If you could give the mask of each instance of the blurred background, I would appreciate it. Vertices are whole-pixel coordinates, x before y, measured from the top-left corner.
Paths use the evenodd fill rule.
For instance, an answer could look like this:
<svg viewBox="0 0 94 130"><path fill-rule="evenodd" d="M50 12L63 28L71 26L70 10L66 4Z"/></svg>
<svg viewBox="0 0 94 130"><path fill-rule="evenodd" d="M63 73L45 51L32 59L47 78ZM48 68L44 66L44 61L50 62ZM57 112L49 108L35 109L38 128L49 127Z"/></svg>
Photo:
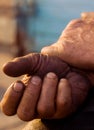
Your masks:
<svg viewBox="0 0 94 130"><path fill-rule="evenodd" d="M2 68L3 64L9 61L15 57L24 55L30 52L39 52L43 46L49 45L57 41L59 36L70 20L77 18L79 18L81 13L84 12L93 12L94 10L94 0L77 0L79 1L71 0L7 0L0 0L0 101L5 91L9 85L10 84L16 80L18 79L16 78L11 78L7 76L2 72ZM16 116L12 117L8 117L3 114L0 111L0 130L20 130L24 127L25 123L19 120Z"/></svg>

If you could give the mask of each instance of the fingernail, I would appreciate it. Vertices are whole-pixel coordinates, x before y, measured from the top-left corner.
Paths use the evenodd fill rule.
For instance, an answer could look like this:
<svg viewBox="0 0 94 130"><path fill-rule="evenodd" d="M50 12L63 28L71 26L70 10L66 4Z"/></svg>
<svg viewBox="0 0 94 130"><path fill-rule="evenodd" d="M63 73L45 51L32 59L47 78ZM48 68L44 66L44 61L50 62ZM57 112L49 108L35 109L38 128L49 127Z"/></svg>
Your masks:
<svg viewBox="0 0 94 130"><path fill-rule="evenodd" d="M34 76L34 78L33 76L31 80L32 84L36 85L40 85L41 84L41 80L38 76Z"/></svg>
<svg viewBox="0 0 94 130"><path fill-rule="evenodd" d="M16 82L13 87L16 92L21 92L23 89L23 84L20 82Z"/></svg>
<svg viewBox="0 0 94 130"><path fill-rule="evenodd" d="M47 74L47 77L53 79L55 79L57 77L55 73L51 72Z"/></svg>

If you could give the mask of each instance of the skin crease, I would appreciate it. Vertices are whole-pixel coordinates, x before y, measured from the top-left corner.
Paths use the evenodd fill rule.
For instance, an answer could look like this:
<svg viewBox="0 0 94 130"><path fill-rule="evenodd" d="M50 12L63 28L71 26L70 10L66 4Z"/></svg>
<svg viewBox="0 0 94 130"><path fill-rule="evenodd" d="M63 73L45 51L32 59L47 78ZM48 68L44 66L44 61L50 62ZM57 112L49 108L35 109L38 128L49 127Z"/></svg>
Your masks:
<svg viewBox="0 0 94 130"><path fill-rule="evenodd" d="M48 56L49 57L42 55L40 59L40 54L31 54L21 59L20 58L13 61L5 65L4 70L5 73L11 76L18 76L24 74L29 74L29 76L26 75L22 81L24 87L26 87L25 92L20 91L23 96L19 96L16 97L19 102L21 101L20 98L22 97L23 103L18 103L19 105L15 105L15 99L14 102L14 108L20 119L28 121L33 119L34 118L38 118L36 117L43 118L54 119L63 118L69 115L77 109L84 101L88 93L88 91L93 84L94 86L94 74L89 70L94 70L94 62L93 58L94 52L94 47L93 43L94 43L93 37L94 31L93 23L94 25L93 19L91 13L87 14L87 13L80 19L71 21L65 29L61 35L57 43L51 45L51 46L43 48L41 52L42 54L46 54L50 55ZM39 88L38 94L41 93L39 97L37 97L36 102L36 104L29 106L28 100L32 99L30 95L30 99L24 98L28 91L27 87L31 90L36 94L36 90L35 92L33 88L37 85L31 83L30 80L35 75L40 76L36 79L41 80L39 77L43 78L42 79L38 85L40 89ZM7 98L4 97L1 103L1 107L4 113L8 115L9 115L13 115L12 111L10 107L6 108L8 107L6 106L10 106L11 101L8 96L6 96ZM54 96L56 98L55 103L56 104L49 103L50 107L45 105L46 101L45 94L48 94L49 99L54 100ZM54 95L53 93L51 98L51 93L48 92L48 87L52 84L48 85L48 81L53 84L54 89L52 88L51 88L50 92L54 90ZM47 73L48 75L50 71L55 73L50 73L50 76L54 75L57 82L53 82L54 78L48 78ZM32 108L31 107L33 108L33 113L31 110L31 115L28 115L28 111ZM59 59L55 57L54 58L50 57L52 55L59 57L61 59ZM13 91L11 93L7 92L6 93L5 95L10 95ZM69 66L68 64L74 66L75 68L74 68ZM52 110L47 113L48 108ZM62 62L61 64L61 60L63 60L66 62ZM59 71L57 72L57 68L59 68ZM17 88L18 90L18 88L17 84L15 88ZM66 94L62 93L60 93L64 91ZM8 114L6 113L6 111L10 113ZM57 61L55 64L53 62ZM77 69L76 68L80 68L79 70ZM49 67L49 63L51 64ZM12 87L10 87L11 91ZM56 91L57 89L57 93L55 93ZM18 68L19 65L19 70ZM49 71L46 70L48 69ZM71 110L69 109L72 108Z"/></svg>
<svg viewBox="0 0 94 130"><path fill-rule="evenodd" d="M22 83L18 82L8 89L3 98L1 102L1 108L3 112L7 115L13 115L17 113L18 117L23 120L25 121L29 121L35 118L45 118L50 119L63 118L69 115L77 109L84 101L85 100L89 90L91 86L90 82L86 76L85 75L81 75L80 71L73 68L59 58L55 56L50 56L36 53L32 53L23 57L17 58L10 62L5 65L3 69L6 74L10 76L19 76L24 74L28 74L22 79ZM16 89L18 90L22 87L23 88L19 91L15 91ZM38 76L33 76L33 75L37 75Z"/></svg>

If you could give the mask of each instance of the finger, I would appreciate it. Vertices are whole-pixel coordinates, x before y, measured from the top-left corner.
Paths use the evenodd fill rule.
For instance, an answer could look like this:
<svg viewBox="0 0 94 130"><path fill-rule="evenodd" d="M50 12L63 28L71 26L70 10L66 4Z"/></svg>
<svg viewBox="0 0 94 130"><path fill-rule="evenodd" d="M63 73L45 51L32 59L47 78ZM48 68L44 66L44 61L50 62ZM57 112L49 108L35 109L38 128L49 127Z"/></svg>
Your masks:
<svg viewBox="0 0 94 130"><path fill-rule="evenodd" d="M68 80L71 85L72 90L72 94L73 106L74 111L84 102L87 96L88 92L90 88L90 84L91 85L88 79L82 75L79 75L81 74L74 72L72 72L68 74L67 77Z"/></svg>
<svg viewBox="0 0 94 130"><path fill-rule="evenodd" d="M26 88L21 101L18 108L17 113L18 117L23 120L25 121L29 121L33 119L34 117L36 107L38 99L40 94L41 86L41 79L37 76L33 76L29 82L28 86Z"/></svg>
<svg viewBox="0 0 94 130"><path fill-rule="evenodd" d="M57 74L59 78L64 77L68 72L70 69L70 68L67 64L57 57L44 55L40 54L33 53L32 55L32 53L28 55L23 57L17 58L12 61L8 63L4 66L3 70L7 75L12 76L19 76L25 74L33 75L37 75L42 78L48 73L51 72L53 72Z"/></svg>
<svg viewBox="0 0 94 130"><path fill-rule="evenodd" d="M21 98L23 94L24 89L24 85L19 81L17 82L16 83L11 85L7 90L1 102L1 108L4 113L9 116L16 114L17 108L21 99Z"/></svg>
<svg viewBox="0 0 94 130"><path fill-rule="evenodd" d="M56 100L56 111L54 117L53 115L54 120L56 117L56 119L63 118L70 114L72 110L71 106L72 104L72 98L71 91L71 87L67 79L61 79L58 85L57 95Z"/></svg>
<svg viewBox="0 0 94 130"><path fill-rule="evenodd" d="M55 99L57 87L57 83L58 81L57 76L53 73L48 73L46 77L44 79L42 88L40 96L38 103L37 109L38 113L41 118L48 118L52 116L55 112Z"/></svg>
<svg viewBox="0 0 94 130"><path fill-rule="evenodd" d="M35 57L33 57L33 61L32 60L31 58L33 54L29 55L27 55L19 58L15 58L15 59L7 63L3 66L3 69L4 73L10 76L17 77L15 76L20 76L21 75L30 73L30 72L36 64L32 65L34 64L31 62L35 61L34 62L36 61L37 62Z"/></svg>

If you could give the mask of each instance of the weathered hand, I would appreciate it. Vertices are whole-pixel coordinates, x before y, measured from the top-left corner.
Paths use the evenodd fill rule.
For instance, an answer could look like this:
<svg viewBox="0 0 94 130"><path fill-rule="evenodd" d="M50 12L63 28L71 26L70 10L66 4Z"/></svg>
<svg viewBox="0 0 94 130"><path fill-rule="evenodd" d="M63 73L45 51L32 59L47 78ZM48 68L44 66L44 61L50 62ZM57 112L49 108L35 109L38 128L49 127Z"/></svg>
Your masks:
<svg viewBox="0 0 94 130"><path fill-rule="evenodd" d="M87 77L83 75L81 75L79 69L77 72L66 63L57 57L39 54L33 53L32 55L32 53L28 55L20 58L17 58L10 62L5 65L3 70L7 75L12 76L19 76L25 74L27 74L22 81L16 82L17 83L11 85L6 92L1 102L1 107L3 111L6 115L13 115L17 113L18 116L23 120L29 121L35 118L41 118L56 119L65 117L69 115L77 109L84 101L88 93L88 91L90 87L90 83Z"/></svg>
<svg viewBox="0 0 94 130"><path fill-rule="evenodd" d="M56 55L71 65L82 69L89 69L94 70L94 12L90 12L92 13L82 13L82 18L80 19L73 20L70 22L62 33L60 37L56 43L51 45L52 46L45 47L42 49L42 53L45 53L51 55Z"/></svg>

